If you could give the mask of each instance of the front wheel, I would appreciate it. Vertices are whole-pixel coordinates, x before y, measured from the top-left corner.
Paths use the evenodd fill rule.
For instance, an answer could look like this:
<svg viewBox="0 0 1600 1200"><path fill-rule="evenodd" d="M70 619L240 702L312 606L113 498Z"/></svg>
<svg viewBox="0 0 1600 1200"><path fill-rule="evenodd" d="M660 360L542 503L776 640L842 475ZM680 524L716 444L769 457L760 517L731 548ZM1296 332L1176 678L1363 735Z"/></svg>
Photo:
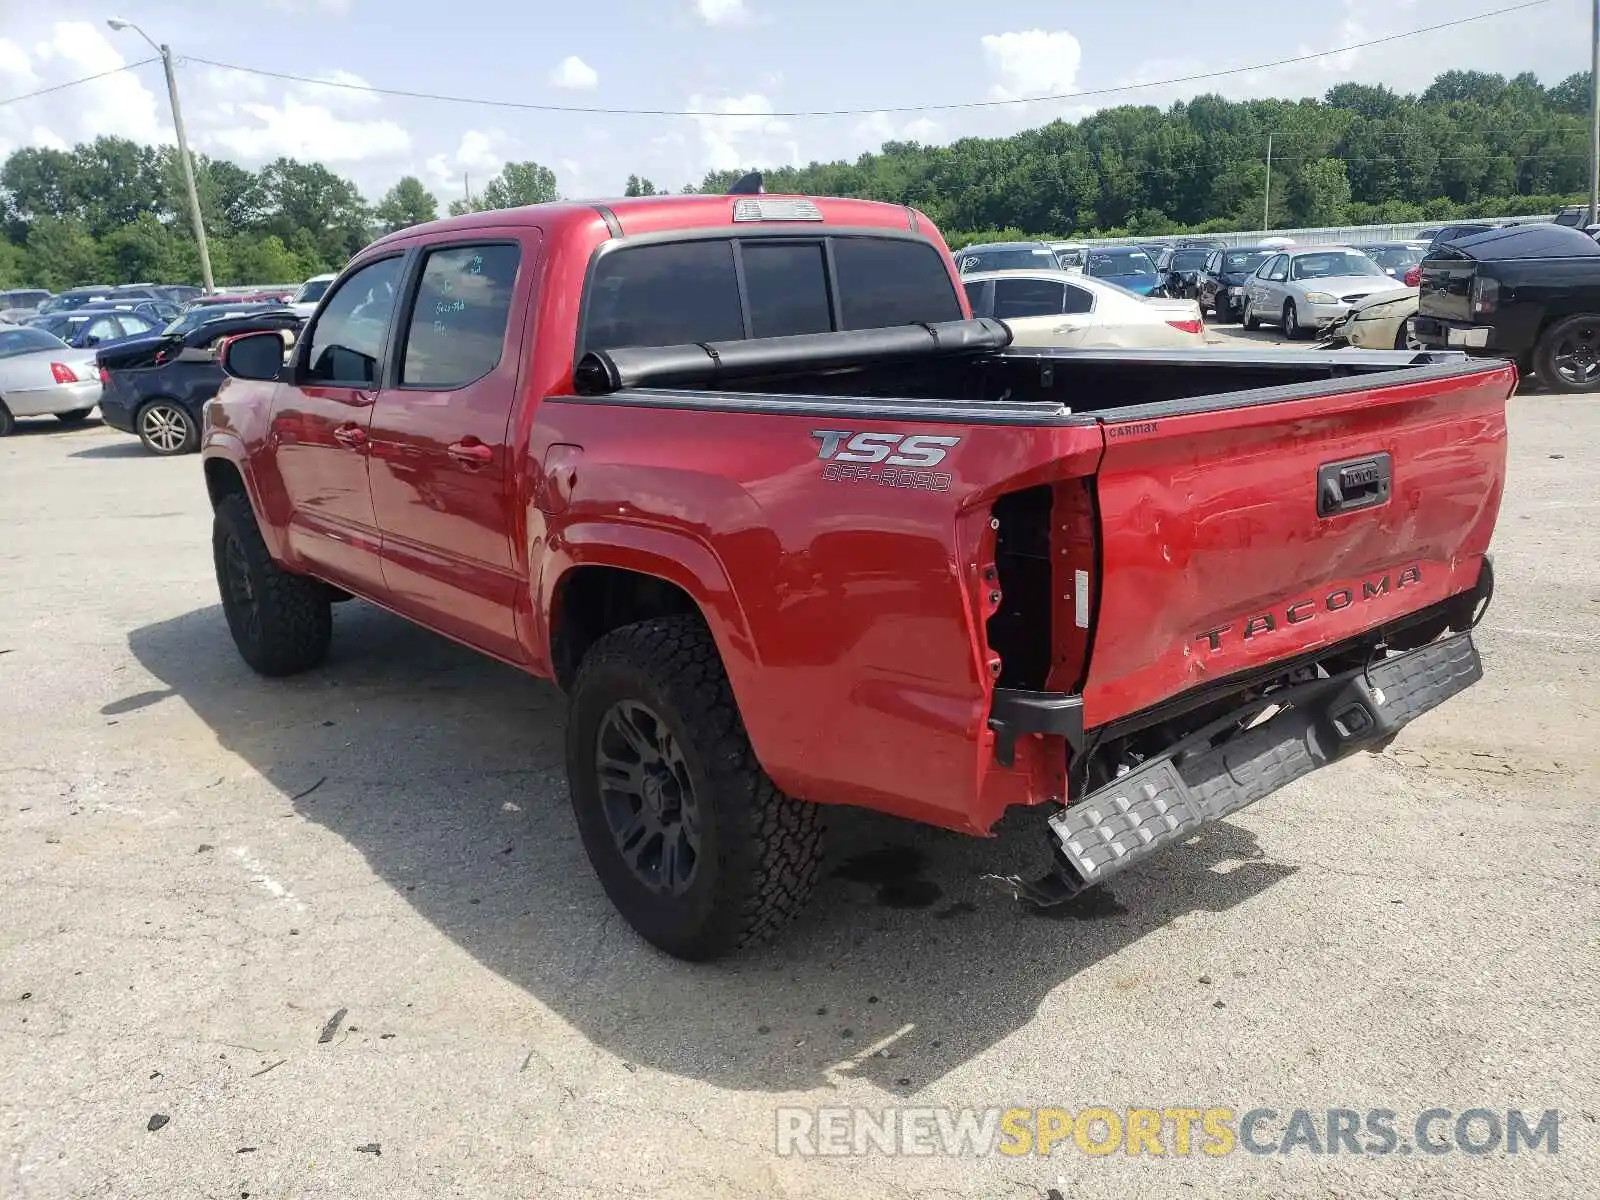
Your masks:
<svg viewBox="0 0 1600 1200"><path fill-rule="evenodd" d="M318 665L326 656L331 639L332 619L329 592L319 581L284 570L271 558L247 497L238 493L225 496L216 507L213 526L214 565L225 617L238 651L252 670L269 677L297 674Z"/></svg>
<svg viewBox="0 0 1600 1200"><path fill-rule="evenodd" d="M1566 393L1591 393L1600 390L1600 315L1582 314L1562 320L1550 327L1541 338L1535 351L1533 360L1536 373L1541 383L1551 391Z"/></svg>
<svg viewBox="0 0 1600 1200"><path fill-rule="evenodd" d="M1248 331L1255 331L1260 329L1260 321L1254 314L1252 300L1246 299L1243 310L1242 321L1243 328Z"/></svg>
<svg viewBox="0 0 1600 1200"><path fill-rule="evenodd" d="M1420 351L1425 349L1412 331L1410 319L1402 321L1397 332L1394 346L1395 350L1410 351Z"/></svg>
<svg viewBox="0 0 1600 1200"><path fill-rule="evenodd" d="M782 794L756 761L713 640L698 616L672 616L625 626L600 639L584 657L571 692L566 749L568 779L576 821L589 858L611 902L641 936L669 954L692 961L710 960L772 936L798 914L816 883L824 825L819 807Z"/></svg>
<svg viewBox="0 0 1600 1200"><path fill-rule="evenodd" d="M58 421L65 425L75 425L81 423L88 418L93 409L85 408L55 414Z"/></svg>
<svg viewBox="0 0 1600 1200"><path fill-rule="evenodd" d="M1298 324L1297 311L1294 301L1290 300L1285 302L1282 318L1282 327L1284 335L1287 340L1298 340L1302 335L1302 327Z"/></svg>
<svg viewBox="0 0 1600 1200"><path fill-rule="evenodd" d="M14 432L15 420L13 415L4 403L0 400L0 437L6 437Z"/></svg>
<svg viewBox="0 0 1600 1200"><path fill-rule="evenodd" d="M199 429L194 419L182 405L175 400L159 399L148 403L139 410L135 425L141 441L149 452L162 456L174 456L194 452L199 446Z"/></svg>

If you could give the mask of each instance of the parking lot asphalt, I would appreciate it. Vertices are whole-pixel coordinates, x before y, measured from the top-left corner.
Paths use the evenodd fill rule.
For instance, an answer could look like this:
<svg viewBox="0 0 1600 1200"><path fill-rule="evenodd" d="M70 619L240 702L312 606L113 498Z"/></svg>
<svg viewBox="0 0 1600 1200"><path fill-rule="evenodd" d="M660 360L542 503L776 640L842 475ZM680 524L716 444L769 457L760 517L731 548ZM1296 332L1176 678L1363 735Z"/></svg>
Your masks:
<svg viewBox="0 0 1600 1200"><path fill-rule="evenodd" d="M1389 749L1317 772L1049 919L1026 916L984 874L1031 870L1042 861L1041 813L1013 813L993 840L969 839L852 811L837 814L827 874L806 916L777 944L715 966L687 966L652 951L613 914L584 858L568 809L561 759L562 700L555 690L357 602L337 608L332 659L314 674L276 683L252 676L233 650L217 604L199 459L156 460L113 430L27 423L0 448L0 1197L850 1197L1338 1197L1589 1196L1600 1173L1600 987L1597 687L1600 617L1600 400L1529 395L1512 401L1510 477L1495 547L1500 590L1479 632L1487 678L1406 730ZM1401 1126L1425 1108L1560 1111L1558 1152L1366 1154L1086 1155L1068 1142L1049 1157L778 1157L777 1106L1089 1106L1395 1110Z"/></svg>

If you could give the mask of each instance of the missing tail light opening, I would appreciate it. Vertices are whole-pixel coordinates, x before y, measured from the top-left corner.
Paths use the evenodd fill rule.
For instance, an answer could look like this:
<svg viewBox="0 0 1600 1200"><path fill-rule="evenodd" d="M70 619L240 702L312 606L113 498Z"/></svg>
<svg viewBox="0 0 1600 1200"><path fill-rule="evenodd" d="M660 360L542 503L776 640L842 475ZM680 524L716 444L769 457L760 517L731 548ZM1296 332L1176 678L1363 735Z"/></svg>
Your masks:
<svg viewBox="0 0 1600 1200"><path fill-rule="evenodd" d="M1050 540L1052 513L1052 489L1044 485L1001 496L991 510L997 522L995 560L1001 602L986 624L988 645L1001 659L1001 672L995 683L1000 687L1037 690L1044 689L1050 671L1053 647L1051 627L1052 571Z"/></svg>
<svg viewBox="0 0 1600 1200"><path fill-rule="evenodd" d="M58 384L70 384L79 382L78 376L65 364L57 362L51 362L51 370L54 380Z"/></svg>

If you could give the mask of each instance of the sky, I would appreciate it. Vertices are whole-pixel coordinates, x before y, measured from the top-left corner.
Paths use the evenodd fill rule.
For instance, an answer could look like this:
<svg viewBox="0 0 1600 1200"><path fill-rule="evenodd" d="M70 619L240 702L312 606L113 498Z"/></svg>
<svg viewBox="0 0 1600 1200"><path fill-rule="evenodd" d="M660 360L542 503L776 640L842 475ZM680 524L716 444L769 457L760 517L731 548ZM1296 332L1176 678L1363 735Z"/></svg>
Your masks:
<svg viewBox="0 0 1600 1200"><path fill-rule="evenodd" d="M1000 135L1121 103L1165 104L1208 91L1232 98L1321 96L1335 83L1351 80L1416 92L1443 70L1532 71L1548 84L1589 66L1588 0L1551 0L1533 9L1332 57L1209 81L1042 102L1036 98L1139 84L1332 49L1507 6L1518 0L1332 0L1285 6L1071 0L975 4L968 0L613 0L605 6L532 4L524 0L227 0L0 0L0 159L22 145L66 147L105 132L155 144L174 140L159 62L15 104L5 100L150 56L138 33L107 29L106 17L124 17L173 47L191 148L253 168L282 155L319 162L356 181L370 201L408 173L446 200L480 188L506 161L534 159L554 169L562 195L615 196L635 172L674 192L711 170L853 158L892 139L941 144L963 137ZM523 103L735 114L718 117L535 112L386 96L249 75L198 63L193 57L347 83ZM982 100L1019 101L985 108L812 118L786 112L948 104Z"/></svg>

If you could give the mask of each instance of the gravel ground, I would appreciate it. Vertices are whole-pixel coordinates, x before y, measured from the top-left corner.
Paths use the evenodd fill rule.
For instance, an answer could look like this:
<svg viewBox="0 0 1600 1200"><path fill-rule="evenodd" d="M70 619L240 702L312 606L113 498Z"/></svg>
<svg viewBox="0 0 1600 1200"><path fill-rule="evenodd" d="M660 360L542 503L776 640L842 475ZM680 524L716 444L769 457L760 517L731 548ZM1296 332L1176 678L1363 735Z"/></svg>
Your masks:
<svg viewBox="0 0 1600 1200"><path fill-rule="evenodd" d="M1481 631L1486 681L1409 728L1389 750L1316 773L1051 920L1026 917L979 876L1038 864L1037 813L977 841L852 812L838 818L829 872L809 912L780 944L720 965L693 968L653 953L614 917L587 865L570 819L560 759L562 702L554 690L357 603L338 609L333 660L316 674L275 684L252 677L232 650L216 601L198 460L155 460L112 430L27 423L0 453L0 1121L0 1197L222 1197L991 1196L1589 1196L1600 1173L1597 1033L1596 651L1600 649L1600 401L1530 396L1512 401L1512 468L1496 549L1501 591ZM777 1106L955 1106L1387 1108L1406 1123L1424 1108L1560 1111L1559 1152L1423 1155L1139 1155L1023 1157L778 1157Z"/></svg>

